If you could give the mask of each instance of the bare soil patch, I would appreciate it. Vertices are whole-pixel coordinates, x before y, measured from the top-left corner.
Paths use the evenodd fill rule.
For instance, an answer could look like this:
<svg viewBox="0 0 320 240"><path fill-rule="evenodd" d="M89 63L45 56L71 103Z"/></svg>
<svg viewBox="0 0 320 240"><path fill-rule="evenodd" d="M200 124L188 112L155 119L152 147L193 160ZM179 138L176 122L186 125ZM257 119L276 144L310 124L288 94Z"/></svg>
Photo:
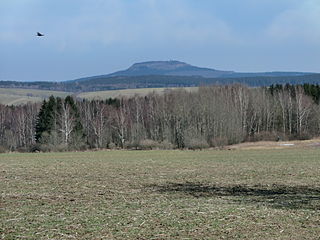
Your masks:
<svg viewBox="0 0 320 240"><path fill-rule="evenodd" d="M283 149L304 148L320 148L320 138L315 138L317 139L305 140L284 141L267 141L251 142L247 142L230 146L229 149L242 149L246 150L255 149Z"/></svg>

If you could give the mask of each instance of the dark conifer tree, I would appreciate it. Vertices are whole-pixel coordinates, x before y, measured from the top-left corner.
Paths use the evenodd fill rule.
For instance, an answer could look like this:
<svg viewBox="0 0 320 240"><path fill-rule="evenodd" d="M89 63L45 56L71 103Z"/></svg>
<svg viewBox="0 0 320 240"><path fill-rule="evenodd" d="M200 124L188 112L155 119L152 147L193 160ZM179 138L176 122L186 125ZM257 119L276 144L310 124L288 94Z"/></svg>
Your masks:
<svg viewBox="0 0 320 240"><path fill-rule="evenodd" d="M55 121L56 121L55 117L57 104L56 100L54 96L51 96L48 101L44 100L38 115L36 127L36 142L40 142L42 136L45 131L49 134L50 134L55 125Z"/></svg>

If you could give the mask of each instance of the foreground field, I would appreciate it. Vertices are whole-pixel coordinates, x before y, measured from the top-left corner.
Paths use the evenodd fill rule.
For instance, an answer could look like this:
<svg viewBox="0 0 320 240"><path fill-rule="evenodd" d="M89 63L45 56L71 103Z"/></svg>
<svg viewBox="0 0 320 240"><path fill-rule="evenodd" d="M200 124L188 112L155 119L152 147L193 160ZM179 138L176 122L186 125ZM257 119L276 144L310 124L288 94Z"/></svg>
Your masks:
<svg viewBox="0 0 320 240"><path fill-rule="evenodd" d="M20 154L0 154L0 187L1 191L0 212L0 238L5 239L320 239L320 149L315 147L307 149L255 150L209 151L113 151L74 153Z"/></svg>

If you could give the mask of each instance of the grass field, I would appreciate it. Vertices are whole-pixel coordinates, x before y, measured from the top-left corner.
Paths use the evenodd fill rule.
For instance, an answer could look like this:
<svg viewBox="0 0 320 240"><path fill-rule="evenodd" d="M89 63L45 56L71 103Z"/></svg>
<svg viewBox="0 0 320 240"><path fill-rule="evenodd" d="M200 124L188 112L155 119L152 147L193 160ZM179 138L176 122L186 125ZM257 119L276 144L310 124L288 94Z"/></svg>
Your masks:
<svg viewBox="0 0 320 240"><path fill-rule="evenodd" d="M0 188L1 192L0 211L0 239L7 239L300 239L320 239L320 148L315 147L306 149L285 149L182 151L107 151L70 153L0 154Z"/></svg>
<svg viewBox="0 0 320 240"><path fill-rule="evenodd" d="M125 97L131 97L135 95L145 96L149 94L150 93L155 92L159 94L163 94L164 92L168 90L168 88L140 88L142 89L133 89L115 90L105 91L87 92L81 93L77 95L78 97L88 99L97 99L104 100L108 98ZM182 88L190 91L194 91L198 89L198 87L185 87L187 88ZM177 88L169 88L170 89L179 89Z"/></svg>
<svg viewBox="0 0 320 240"><path fill-rule="evenodd" d="M48 98L52 95L58 97L65 97L73 94L68 92L54 91L41 90L27 89L5 88L0 88L0 104L9 105L17 105L24 104L28 102L40 102L47 98Z"/></svg>
<svg viewBox="0 0 320 240"><path fill-rule="evenodd" d="M0 104L9 105L17 105L24 104L27 102L40 102L48 98L52 95L57 97L61 97L63 98L69 95L72 95L77 97L91 100L93 99L100 100L104 100L109 98L124 97L131 97L135 95L139 95L144 96L148 95L149 93L156 92L160 94L164 93L164 92L169 89L165 88L150 88L134 89L116 90L104 91L88 92L78 93L54 91L27 89L4 88L0 88ZM199 88L196 87L192 87L188 88L183 88L189 91L193 91Z"/></svg>

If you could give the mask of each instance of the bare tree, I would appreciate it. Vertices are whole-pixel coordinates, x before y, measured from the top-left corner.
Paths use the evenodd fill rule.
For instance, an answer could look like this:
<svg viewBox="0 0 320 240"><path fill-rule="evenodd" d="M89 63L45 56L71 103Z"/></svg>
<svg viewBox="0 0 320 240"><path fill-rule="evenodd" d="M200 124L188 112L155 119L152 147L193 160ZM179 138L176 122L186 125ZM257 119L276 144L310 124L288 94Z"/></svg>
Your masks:
<svg viewBox="0 0 320 240"><path fill-rule="evenodd" d="M302 87L298 86L297 88L296 86L296 106L297 126L297 133L300 135L305 131L308 125L307 123L308 119L308 117L312 108L312 100L304 94L304 91Z"/></svg>
<svg viewBox="0 0 320 240"><path fill-rule="evenodd" d="M68 144L70 141L71 134L75 125L75 119L71 112L71 106L68 104L62 104L61 108L61 112L59 114L59 118L58 123L59 121L59 127L58 129L62 134L63 141L65 145L69 145Z"/></svg>
<svg viewBox="0 0 320 240"><path fill-rule="evenodd" d="M90 119L91 119L90 123L90 127L92 128L94 136L95 136L96 146L99 148L105 146L104 138L105 139L107 138L106 134L107 130L107 124L109 120L108 116L107 105L101 102L95 101L91 103L90 115Z"/></svg>

